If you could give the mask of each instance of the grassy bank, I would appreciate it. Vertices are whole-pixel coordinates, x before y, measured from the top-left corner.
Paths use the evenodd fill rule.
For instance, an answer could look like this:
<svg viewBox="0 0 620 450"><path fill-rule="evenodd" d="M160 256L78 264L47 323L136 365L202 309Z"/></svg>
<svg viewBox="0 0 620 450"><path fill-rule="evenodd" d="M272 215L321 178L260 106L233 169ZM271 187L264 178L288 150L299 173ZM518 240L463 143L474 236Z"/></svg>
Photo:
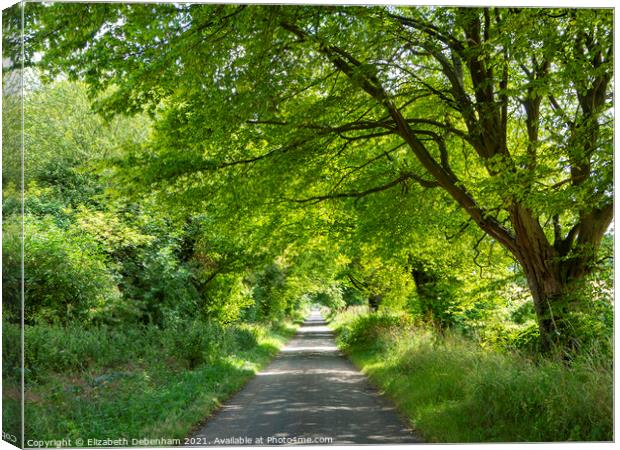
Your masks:
<svg viewBox="0 0 620 450"><path fill-rule="evenodd" d="M292 322L270 325L249 324L225 326L194 323L163 330L153 327L95 328L86 330L75 327L35 326L26 328L26 439L48 440L59 439L154 438L183 439L226 399L239 389L262 367L271 359L294 332L296 327ZM5 333L18 333L18 329L6 325Z"/></svg>
<svg viewBox="0 0 620 450"><path fill-rule="evenodd" d="M427 331L416 328L404 317L349 311L334 316L332 323L338 334L338 344L351 358L397 405L408 418L419 435L428 442L535 442L572 440L581 441L607 441L613 439L613 374L611 362L602 362L590 357L577 360L569 367L558 361L532 359L517 353L482 348L477 344L456 335L438 337Z"/></svg>

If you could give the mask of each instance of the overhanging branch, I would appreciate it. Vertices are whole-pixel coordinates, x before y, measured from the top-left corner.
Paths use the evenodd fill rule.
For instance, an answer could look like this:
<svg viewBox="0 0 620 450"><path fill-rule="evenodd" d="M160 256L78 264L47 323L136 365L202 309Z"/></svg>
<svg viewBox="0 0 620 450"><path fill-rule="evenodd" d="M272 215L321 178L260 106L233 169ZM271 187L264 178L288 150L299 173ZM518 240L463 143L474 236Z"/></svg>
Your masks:
<svg viewBox="0 0 620 450"><path fill-rule="evenodd" d="M309 35L306 31L293 24L282 21L281 26L302 40L309 40L317 43L319 51L325 56L354 83L375 99L378 103L384 107L396 126L396 131L410 147L418 160L439 185L445 189L466 211L484 231L504 245L513 252L517 250L515 238L511 232L494 218L488 216L451 170L447 170L434 159L405 118L392 102L376 76L366 71L359 71L361 63L343 50L325 42L316 36ZM379 187L380 191L398 184L401 180L395 180L387 186ZM357 196L364 193L345 193L337 195L346 197ZM321 201L320 196L314 200ZM367 193L375 192L375 189ZM311 198L304 201L312 201Z"/></svg>
<svg viewBox="0 0 620 450"><path fill-rule="evenodd" d="M317 203L323 201L331 199L352 198L361 198L371 194L387 190L411 179L417 182L424 187L430 188L439 186L440 185L436 182L424 179L410 172L405 172L395 179L386 184L362 191L354 192L343 192L310 197L303 199L290 199L288 200L297 203L306 203L313 202Z"/></svg>

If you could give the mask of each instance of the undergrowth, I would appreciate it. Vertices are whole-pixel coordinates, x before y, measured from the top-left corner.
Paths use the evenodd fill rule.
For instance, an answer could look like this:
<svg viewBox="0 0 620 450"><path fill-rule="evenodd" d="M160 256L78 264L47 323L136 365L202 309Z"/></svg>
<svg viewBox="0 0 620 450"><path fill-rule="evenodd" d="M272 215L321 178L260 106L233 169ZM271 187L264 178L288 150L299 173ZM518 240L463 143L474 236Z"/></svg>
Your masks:
<svg viewBox="0 0 620 450"><path fill-rule="evenodd" d="M560 441L613 441L613 368L607 357L590 353L576 358L568 364L562 359L534 357L522 353L482 347L477 343L454 333L441 336L411 324L406 317L352 310L334 315L332 323L338 334L338 344L367 375L390 397L410 420L416 432L428 442L537 442Z"/></svg>
<svg viewBox="0 0 620 450"><path fill-rule="evenodd" d="M47 440L56 439L103 439L111 437L132 439L157 438L183 439L223 401L243 386L282 346L297 328L290 322L267 325L257 324L217 325L204 322L192 322L165 329L149 326L97 327L89 329L48 325L26 326L25 331L25 368L26 389L25 412L25 439ZM19 371L9 369L12 364L5 364L5 391L19 393ZM19 336L19 327L4 323L4 339ZM19 355L6 354L3 359L7 362ZM5 400L12 402L11 395L5 395Z"/></svg>

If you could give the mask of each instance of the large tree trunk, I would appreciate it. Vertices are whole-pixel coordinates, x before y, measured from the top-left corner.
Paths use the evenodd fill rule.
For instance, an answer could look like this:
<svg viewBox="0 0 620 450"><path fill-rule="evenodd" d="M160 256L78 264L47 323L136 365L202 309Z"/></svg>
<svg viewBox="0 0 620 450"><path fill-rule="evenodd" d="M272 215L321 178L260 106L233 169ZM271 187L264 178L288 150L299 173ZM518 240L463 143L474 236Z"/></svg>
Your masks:
<svg viewBox="0 0 620 450"><path fill-rule="evenodd" d="M541 347L544 352L548 351L554 346L569 340L567 335L566 308L564 301L564 296L567 291L566 283L559 276L559 271L554 263L542 259L540 254L526 256L522 263L532 296L540 334Z"/></svg>
<svg viewBox="0 0 620 450"><path fill-rule="evenodd" d="M517 204L510 209L511 220L515 228L515 239L513 252L523 267L533 299L541 337L541 344L544 350L548 350L556 339L560 330L556 329L560 313L555 307L563 295L564 287L561 277L560 264L557 252L550 244L539 223L528 210Z"/></svg>
<svg viewBox="0 0 620 450"><path fill-rule="evenodd" d="M602 217L602 224L597 220L597 226L588 228L579 238L583 244L576 249L588 247L588 251L574 251L570 253L571 242L562 241L551 244L538 221L529 210L516 204L511 210L511 220L515 228L515 237L513 253L522 266L532 295L540 333L542 350L547 351L557 345L570 349L575 347L576 343L570 326L568 314L576 309L579 296L577 290L580 281L592 270L592 263L595 259L597 248L608 224ZM593 232L590 228L596 228Z"/></svg>
<svg viewBox="0 0 620 450"><path fill-rule="evenodd" d="M558 264L550 263L540 266L534 262L539 258L535 257L527 261L522 262L534 304L540 335L541 351L548 352L555 347L570 351L576 350L579 345L577 337L574 332L574 326L571 322L570 314L580 309L578 288L583 277L573 279L564 277L562 273L564 269L558 268Z"/></svg>

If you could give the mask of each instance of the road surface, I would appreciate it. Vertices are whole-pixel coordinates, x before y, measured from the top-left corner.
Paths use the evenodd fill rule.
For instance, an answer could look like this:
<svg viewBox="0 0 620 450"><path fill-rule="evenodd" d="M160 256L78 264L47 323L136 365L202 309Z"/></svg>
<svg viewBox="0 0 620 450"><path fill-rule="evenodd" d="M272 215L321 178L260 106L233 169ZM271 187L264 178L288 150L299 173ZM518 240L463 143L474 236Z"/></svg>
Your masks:
<svg viewBox="0 0 620 450"><path fill-rule="evenodd" d="M249 382L245 387L225 404L190 440L196 446L212 445L345 444L415 443L420 441L412 433L392 405L371 386L366 378L337 350L333 334L318 311L313 311L295 336L270 365Z"/></svg>

